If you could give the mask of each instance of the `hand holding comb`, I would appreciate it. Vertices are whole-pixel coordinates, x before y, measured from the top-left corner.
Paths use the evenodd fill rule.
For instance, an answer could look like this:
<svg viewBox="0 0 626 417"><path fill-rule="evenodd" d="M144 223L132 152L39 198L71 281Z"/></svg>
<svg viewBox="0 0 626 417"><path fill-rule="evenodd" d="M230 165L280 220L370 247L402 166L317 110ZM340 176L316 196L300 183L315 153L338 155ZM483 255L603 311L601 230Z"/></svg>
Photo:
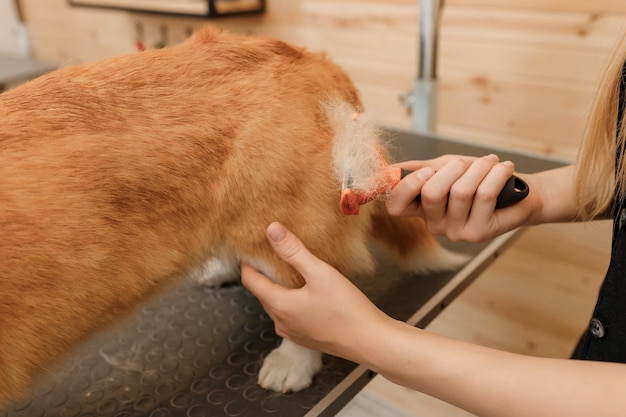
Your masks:
<svg viewBox="0 0 626 417"><path fill-rule="evenodd" d="M351 179L345 180L342 189L340 205L343 214L348 215L355 215L359 213L359 206L368 202L388 192L413 171L397 168L389 167L387 173L376 190L368 192L364 190L356 189L351 188ZM527 183L519 177L512 175L507 181L498 196L496 202L496 209L504 208L523 200L529 193L529 187ZM420 201L420 195L418 195L415 200Z"/></svg>

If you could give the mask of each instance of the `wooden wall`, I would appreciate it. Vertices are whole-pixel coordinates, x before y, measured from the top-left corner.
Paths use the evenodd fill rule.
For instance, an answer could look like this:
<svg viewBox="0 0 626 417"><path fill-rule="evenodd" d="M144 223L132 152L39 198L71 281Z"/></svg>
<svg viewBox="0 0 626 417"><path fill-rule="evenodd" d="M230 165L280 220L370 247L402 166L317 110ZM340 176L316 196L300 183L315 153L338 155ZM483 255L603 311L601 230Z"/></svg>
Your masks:
<svg viewBox="0 0 626 417"><path fill-rule="evenodd" d="M616 41L626 27L626 2L605 0L597 1L451 0L443 22L441 76L442 81L440 130L459 136L569 157L573 157L585 123L587 107L601 72Z"/></svg>

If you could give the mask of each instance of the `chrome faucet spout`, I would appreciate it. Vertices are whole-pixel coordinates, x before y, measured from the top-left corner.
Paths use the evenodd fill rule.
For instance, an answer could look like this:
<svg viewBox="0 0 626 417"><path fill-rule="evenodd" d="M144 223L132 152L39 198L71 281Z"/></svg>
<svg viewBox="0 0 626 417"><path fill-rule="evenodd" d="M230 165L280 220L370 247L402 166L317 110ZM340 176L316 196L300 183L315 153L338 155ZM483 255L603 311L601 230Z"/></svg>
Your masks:
<svg viewBox="0 0 626 417"><path fill-rule="evenodd" d="M400 95L400 100L410 112L412 116L412 126L414 130L423 131L434 131L436 120L437 96L437 56L440 14L444 0L418 0L418 52L417 73L412 92Z"/></svg>
<svg viewBox="0 0 626 417"><path fill-rule="evenodd" d="M419 46L418 71L417 78L422 79L435 80L437 77L437 56L439 25L439 16L442 5L442 0L419 0L419 7L418 25L419 35Z"/></svg>

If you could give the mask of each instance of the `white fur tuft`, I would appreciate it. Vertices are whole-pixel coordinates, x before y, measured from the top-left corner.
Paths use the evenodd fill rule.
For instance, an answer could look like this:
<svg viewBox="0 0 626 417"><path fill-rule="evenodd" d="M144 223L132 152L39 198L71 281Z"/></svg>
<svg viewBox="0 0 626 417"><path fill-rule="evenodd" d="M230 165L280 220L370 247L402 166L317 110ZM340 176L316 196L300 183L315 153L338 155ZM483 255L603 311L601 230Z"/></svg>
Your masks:
<svg viewBox="0 0 626 417"><path fill-rule="evenodd" d="M385 172L386 163L380 159L380 152L383 148L380 131L375 125L367 113L360 114L356 119L352 116L356 114L353 108L344 102L323 105L335 134L333 145L333 159L336 175L339 181L351 180L350 187L370 191L374 190Z"/></svg>
<svg viewBox="0 0 626 417"><path fill-rule="evenodd" d="M218 251L219 255L209 258L200 265L189 271L188 278L197 282L202 285L209 287L219 287L224 284L235 282L239 279L240 273L240 262L236 256L222 249Z"/></svg>

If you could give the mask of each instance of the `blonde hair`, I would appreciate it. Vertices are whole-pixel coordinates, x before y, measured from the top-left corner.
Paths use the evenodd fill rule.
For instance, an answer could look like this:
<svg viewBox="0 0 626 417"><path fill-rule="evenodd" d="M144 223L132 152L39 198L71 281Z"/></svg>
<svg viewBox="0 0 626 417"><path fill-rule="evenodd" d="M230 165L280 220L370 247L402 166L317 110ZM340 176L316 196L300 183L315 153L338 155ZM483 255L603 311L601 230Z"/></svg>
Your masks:
<svg viewBox="0 0 626 417"><path fill-rule="evenodd" d="M610 213L615 199L624 197L626 190L626 161L624 157L620 156L616 164L616 152L625 148L625 127L623 122L618 123L618 112L620 96L620 85L622 81L624 64L626 59L626 33L621 39L605 72L600 85L592 102L588 123L579 152L577 162L575 166L575 180L576 196L578 205L579 217L584 220L592 219ZM616 132L619 125L620 131Z"/></svg>

